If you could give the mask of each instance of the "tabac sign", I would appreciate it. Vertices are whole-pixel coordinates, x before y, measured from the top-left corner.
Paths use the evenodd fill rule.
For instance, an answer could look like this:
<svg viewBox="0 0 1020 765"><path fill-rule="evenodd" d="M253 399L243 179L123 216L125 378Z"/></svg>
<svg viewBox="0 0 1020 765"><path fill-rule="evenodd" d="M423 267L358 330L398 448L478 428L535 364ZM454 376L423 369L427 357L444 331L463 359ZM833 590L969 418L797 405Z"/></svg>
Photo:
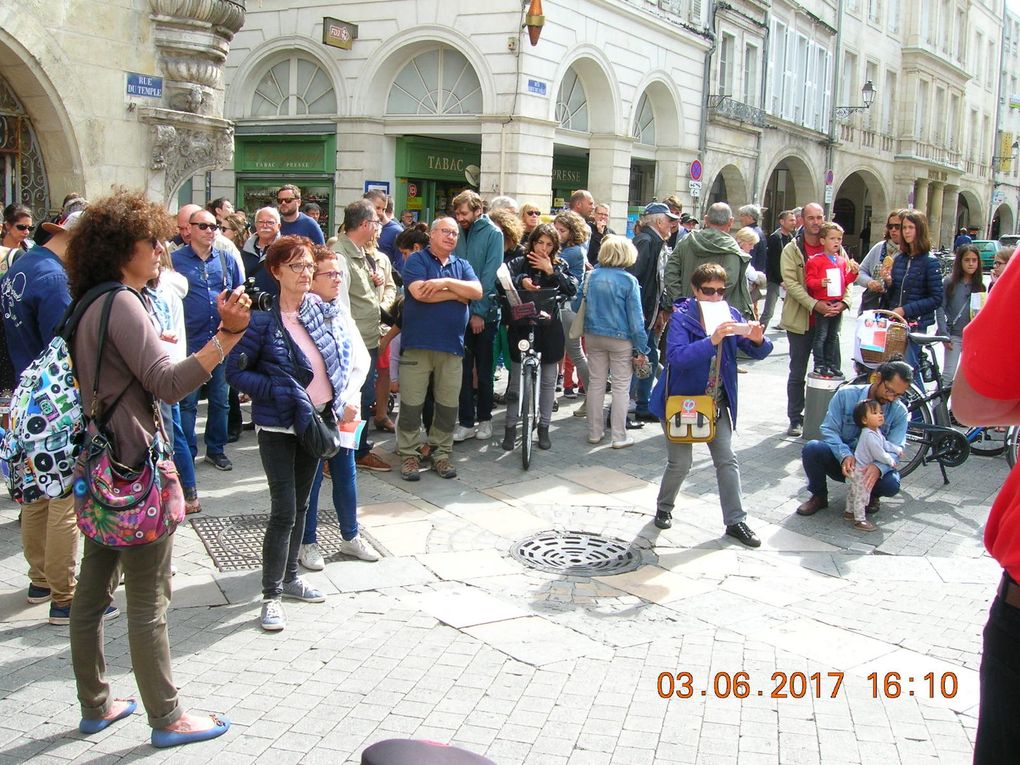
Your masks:
<svg viewBox="0 0 1020 765"><path fill-rule="evenodd" d="M326 45L343 49L348 50L352 48L353 42L358 36L358 26L341 20L330 17L323 17L323 35L322 42Z"/></svg>

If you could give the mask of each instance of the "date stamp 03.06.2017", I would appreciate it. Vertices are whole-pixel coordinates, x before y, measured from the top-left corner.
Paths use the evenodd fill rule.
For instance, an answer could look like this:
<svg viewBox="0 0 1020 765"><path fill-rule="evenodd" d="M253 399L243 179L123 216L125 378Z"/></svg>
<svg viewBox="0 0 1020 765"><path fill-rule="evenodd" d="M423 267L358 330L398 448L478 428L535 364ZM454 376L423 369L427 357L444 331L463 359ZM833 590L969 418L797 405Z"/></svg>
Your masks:
<svg viewBox="0 0 1020 765"><path fill-rule="evenodd" d="M657 692L662 699L686 699L707 697L745 699L753 696L777 699L837 698L843 686L845 673L841 671L817 672L773 672L767 680L752 677L748 672L717 672L705 678L704 683L700 683L691 672L661 672L657 679ZM923 675L907 675L896 672L873 672L867 675L872 698L888 699L917 697L923 699L954 698L959 690L958 677L953 671L939 673L929 672Z"/></svg>

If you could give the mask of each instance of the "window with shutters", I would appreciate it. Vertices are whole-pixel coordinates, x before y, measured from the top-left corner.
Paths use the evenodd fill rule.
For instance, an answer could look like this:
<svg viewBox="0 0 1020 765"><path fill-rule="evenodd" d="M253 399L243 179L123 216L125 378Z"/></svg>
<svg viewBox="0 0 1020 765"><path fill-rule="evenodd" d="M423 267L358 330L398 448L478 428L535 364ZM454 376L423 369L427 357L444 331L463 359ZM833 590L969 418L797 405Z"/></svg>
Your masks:
<svg viewBox="0 0 1020 765"><path fill-rule="evenodd" d="M768 86L766 107L768 112L777 116L782 116L783 83L787 38L787 28L785 24L774 20L771 31L771 43L769 49Z"/></svg>
<svg viewBox="0 0 1020 765"><path fill-rule="evenodd" d="M481 86L476 72L465 56L458 51L444 46L417 55L402 69L395 79L388 94L387 114L435 115L480 114L483 107Z"/></svg>
<svg viewBox="0 0 1020 765"><path fill-rule="evenodd" d="M884 92L882 94L882 131L888 135L895 135L895 96L897 84L897 76L895 72L891 71L887 71L886 75Z"/></svg>
<svg viewBox="0 0 1020 765"><path fill-rule="evenodd" d="M719 65L717 87L717 94L733 96L733 74L735 38L729 34L723 34L720 48Z"/></svg>
<svg viewBox="0 0 1020 765"><path fill-rule="evenodd" d="M336 95L330 78L318 64L307 58L297 55L293 55L270 66L259 82L252 99L250 117L263 117L318 115L335 115L337 111Z"/></svg>
<svg viewBox="0 0 1020 765"><path fill-rule="evenodd" d="M572 67L567 72L562 82L557 96L556 113L556 118L562 128L586 133L589 129L589 119L587 98L583 83Z"/></svg>
<svg viewBox="0 0 1020 765"><path fill-rule="evenodd" d="M887 5L887 25L889 33L898 34L900 29L900 0L888 0Z"/></svg>
<svg viewBox="0 0 1020 765"><path fill-rule="evenodd" d="M757 107L759 90L758 83L758 68L759 50L757 46L746 44L744 51L743 74L743 101L746 105Z"/></svg>

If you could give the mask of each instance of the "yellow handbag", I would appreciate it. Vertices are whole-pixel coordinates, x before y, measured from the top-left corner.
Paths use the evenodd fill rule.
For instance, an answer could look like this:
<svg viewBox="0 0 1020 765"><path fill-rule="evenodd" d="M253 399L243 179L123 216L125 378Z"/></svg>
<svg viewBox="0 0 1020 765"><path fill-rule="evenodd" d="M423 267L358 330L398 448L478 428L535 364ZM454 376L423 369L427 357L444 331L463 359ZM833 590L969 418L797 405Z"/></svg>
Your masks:
<svg viewBox="0 0 1020 765"><path fill-rule="evenodd" d="M667 439L674 443L707 443L714 439L716 432L716 422L719 415L716 399L716 393L721 374L722 342L720 341L716 357L716 372L714 384L707 390L705 395L667 395L665 407L665 431ZM669 389L669 368L667 363L666 378L665 382L667 394Z"/></svg>

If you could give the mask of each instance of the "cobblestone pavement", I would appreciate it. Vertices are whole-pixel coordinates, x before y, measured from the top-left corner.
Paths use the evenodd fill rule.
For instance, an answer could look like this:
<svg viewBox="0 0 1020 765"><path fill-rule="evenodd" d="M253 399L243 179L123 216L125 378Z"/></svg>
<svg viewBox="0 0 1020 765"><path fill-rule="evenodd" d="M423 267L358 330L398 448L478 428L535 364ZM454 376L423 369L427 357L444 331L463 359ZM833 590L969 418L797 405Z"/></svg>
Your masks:
<svg viewBox="0 0 1020 765"><path fill-rule="evenodd" d="M776 351L765 362L745 362L736 440L750 524L765 541L761 550L747 550L724 536L708 449L696 448L694 468L677 505L674 529L660 533L651 522L665 452L657 427L636 431L637 445L624 451L586 444L583 420L570 416L577 403L563 399L552 428L553 451L537 452L530 472L493 442L466 441L454 449L459 478L447 482L428 472L419 483L402 482L398 473L359 473L363 533L385 556L373 564L331 555L326 571L306 576L329 594L326 604L286 604L287 630L267 635L258 628L259 571L219 572L190 524L177 532L175 593L170 615L175 677L188 708L226 713L235 727L218 740L177 750L153 750L142 714L94 736L80 736L66 629L45 624L46 606L25 606L26 581L13 502L0 503L0 761L41 763L147 761L239 763L356 763L364 746L387 737L418 737L461 745L505 765L625 765L679 763L970 763L976 719L980 632L1000 571L980 544L986 512L1008 469L1004 458L972 458L943 486L937 467L922 468L908 478L901 496L883 502L877 534L858 534L842 518L844 491L833 488L830 508L806 519L793 512L805 495L798 440L785 437L786 339L775 331ZM549 529L592 532L623 541L645 564L630 573L589 577L550 574L524 567L508 553L518 540ZM198 464L206 517L267 513L268 495L252 433L227 449L236 466L229 474ZM126 639L125 617L107 625L107 660L117 696L135 694ZM394 464L392 436L377 441Z"/></svg>

